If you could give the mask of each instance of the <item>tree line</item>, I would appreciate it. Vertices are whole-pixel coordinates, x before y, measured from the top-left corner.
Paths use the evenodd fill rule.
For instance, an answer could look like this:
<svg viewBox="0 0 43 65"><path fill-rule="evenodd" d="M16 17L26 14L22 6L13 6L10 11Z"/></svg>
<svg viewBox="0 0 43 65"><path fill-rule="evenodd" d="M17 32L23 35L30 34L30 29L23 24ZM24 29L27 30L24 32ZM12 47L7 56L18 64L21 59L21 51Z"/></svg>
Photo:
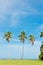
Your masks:
<svg viewBox="0 0 43 65"><path fill-rule="evenodd" d="M34 34L33 36L32 34L27 37L26 33L24 32L26 31L22 31L18 36L19 40L23 43L22 51L22 55L21 59L23 59L24 49L24 44L25 40L28 40L26 39L31 40L29 41L33 44L31 45L34 45L35 38ZM12 32L5 32L4 35L5 40L9 43L10 41L13 37L12 36ZM42 44L40 48L41 50L41 54L39 56L40 59L43 59L43 44ZM42 38L43 36L43 32L40 33L40 38ZM43 43L43 41L41 42Z"/></svg>

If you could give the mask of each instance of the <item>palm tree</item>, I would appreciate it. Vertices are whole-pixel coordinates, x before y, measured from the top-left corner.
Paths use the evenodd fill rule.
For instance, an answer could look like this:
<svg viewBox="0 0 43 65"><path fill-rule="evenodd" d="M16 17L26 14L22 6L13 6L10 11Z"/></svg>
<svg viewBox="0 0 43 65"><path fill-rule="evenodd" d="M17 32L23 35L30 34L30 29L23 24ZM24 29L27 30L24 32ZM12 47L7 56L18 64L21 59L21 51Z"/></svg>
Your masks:
<svg viewBox="0 0 43 65"><path fill-rule="evenodd" d="M33 35L29 35L29 39L32 43L33 46L35 39L35 37Z"/></svg>
<svg viewBox="0 0 43 65"><path fill-rule="evenodd" d="M11 37L12 39L12 33L10 32L6 32L5 34L4 32L4 37L7 41L9 44Z"/></svg>
<svg viewBox="0 0 43 65"><path fill-rule="evenodd" d="M9 43L11 38L12 38L12 33L10 32L6 32L5 34L4 32L4 37L7 41ZM8 49L8 60L10 57L10 53ZM8 43L8 48L10 48L10 47Z"/></svg>
<svg viewBox="0 0 43 65"><path fill-rule="evenodd" d="M43 32L41 32L40 35L40 37L43 37Z"/></svg>
<svg viewBox="0 0 43 65"><path fill-rule="evenodd" d="M22 53L22 57L21 57L23 60L24 48L24 43L26 39L27 39L26 34L23 30L18 37L19 37L19 39L23 44Z"/></svg>

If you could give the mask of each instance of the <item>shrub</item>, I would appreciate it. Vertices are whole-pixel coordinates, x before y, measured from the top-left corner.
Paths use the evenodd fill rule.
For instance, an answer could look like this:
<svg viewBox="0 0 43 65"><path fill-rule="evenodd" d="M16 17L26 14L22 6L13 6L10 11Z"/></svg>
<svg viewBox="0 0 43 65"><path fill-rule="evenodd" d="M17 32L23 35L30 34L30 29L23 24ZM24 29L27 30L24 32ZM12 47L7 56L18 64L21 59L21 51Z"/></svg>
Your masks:
<svg viewBox="0 0 43 65"><path fill-rule="evenodd" d="M39 59L43 60L43 43L40 48L41 55L40 53L39 58Z"/></svg>

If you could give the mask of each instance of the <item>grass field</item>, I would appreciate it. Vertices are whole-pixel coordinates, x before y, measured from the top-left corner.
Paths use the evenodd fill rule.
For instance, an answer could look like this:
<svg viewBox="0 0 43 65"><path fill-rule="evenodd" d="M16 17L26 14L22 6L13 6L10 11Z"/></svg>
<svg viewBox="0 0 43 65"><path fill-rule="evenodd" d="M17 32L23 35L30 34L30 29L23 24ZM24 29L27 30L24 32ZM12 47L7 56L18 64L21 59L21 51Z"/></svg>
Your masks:
<svg viewBox="0 0 43 65"><path fill-rule="evenodd" d="M0 60L0 65L43 65L43 61L37 60Z"/></svg>

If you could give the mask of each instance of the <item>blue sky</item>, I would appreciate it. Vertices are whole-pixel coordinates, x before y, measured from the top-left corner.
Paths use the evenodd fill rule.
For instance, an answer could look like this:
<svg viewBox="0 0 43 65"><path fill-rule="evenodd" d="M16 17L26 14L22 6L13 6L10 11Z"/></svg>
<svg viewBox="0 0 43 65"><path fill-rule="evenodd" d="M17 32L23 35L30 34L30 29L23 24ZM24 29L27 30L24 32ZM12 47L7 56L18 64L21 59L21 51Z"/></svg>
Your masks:
<svg viewBox="0 0 43 65"><path fill-rule="evenodd" d="M21 58L22 50L22 42L21 44L17 37L20 33L20 32L24 30L26 32L27 36L30 34L31 34L35 35L36 39L34 46L31 45L31 43L26 41L25 43L24 52L24 59L37 59L39 54L40 54L40 48L41 42L43 39L43 38L41 39L40 40L40 35L39 37L41 31L43 31L43 0L0 0L0 59L4 58L8 58L8 56L9 54L9 58L14 59L15 58L16 59L20 59ZM8 32L6 31L11 31L13 33L13 37L14 36L9 45L9 46L8 48L8 44L3 38L3 36L4 32ZM15 50L16 48L16 52Z"/></svg>

